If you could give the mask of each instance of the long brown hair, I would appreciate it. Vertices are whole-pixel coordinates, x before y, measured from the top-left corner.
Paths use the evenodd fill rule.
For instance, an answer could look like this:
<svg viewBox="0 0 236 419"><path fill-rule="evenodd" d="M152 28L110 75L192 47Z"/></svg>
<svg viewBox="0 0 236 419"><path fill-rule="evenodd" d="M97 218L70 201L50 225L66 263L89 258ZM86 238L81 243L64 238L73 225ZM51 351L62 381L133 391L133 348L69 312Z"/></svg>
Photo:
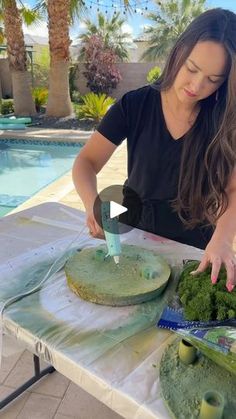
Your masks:
<svg viewBox="0 0 236 419"><path fill-rule="evenodd" d="M228 182L236 163L236 14L227 10L217 8L206 11L195 19L178 39L170 54L163 72L161 76L153 87L159 90L166 90L172 86L179 71L194 47L198 42L211 41L219 43L223 45L228 54L228 76L218 90L218 101L215 93L200 101L200 111L196 123L184 138L177 198L172 204L182 220L188 228L193 228L196 224L207 221L214 225L227 208L228 204L226 189Z"/></svg>

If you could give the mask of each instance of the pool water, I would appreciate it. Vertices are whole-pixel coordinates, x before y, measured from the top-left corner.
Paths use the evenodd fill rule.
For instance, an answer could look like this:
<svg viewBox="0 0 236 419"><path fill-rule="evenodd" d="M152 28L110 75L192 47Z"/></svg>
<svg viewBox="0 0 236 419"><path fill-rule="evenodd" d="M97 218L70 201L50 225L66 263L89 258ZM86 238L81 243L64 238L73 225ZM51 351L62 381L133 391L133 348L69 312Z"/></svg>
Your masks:
<svg viewBox="0 0 236 419"><path fill-rule="evenodd" d="M82 145L77 143L73 143L41 141L15 140L0 139L0 216L3 216L27 200L40 190L60 177L72 168L75 157L81 149Z"/></svg>

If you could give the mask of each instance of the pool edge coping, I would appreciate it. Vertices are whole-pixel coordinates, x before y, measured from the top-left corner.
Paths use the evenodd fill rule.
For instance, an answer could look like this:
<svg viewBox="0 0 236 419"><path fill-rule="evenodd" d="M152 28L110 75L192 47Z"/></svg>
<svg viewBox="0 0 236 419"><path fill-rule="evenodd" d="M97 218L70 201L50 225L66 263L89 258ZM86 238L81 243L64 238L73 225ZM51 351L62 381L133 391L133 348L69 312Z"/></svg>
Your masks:
<svg viewBox="0 0 236 419"><path fill-rule="evenodd" d="M28 140L32 139L35 141L39 140L40 141L50 141L65 142L86 143L94 131L70 130L55 129L33 128L26 128L26 130L19 131L15 130L0 131L0 139L8 139L9 141L12 139L23 139Z"/></svg>

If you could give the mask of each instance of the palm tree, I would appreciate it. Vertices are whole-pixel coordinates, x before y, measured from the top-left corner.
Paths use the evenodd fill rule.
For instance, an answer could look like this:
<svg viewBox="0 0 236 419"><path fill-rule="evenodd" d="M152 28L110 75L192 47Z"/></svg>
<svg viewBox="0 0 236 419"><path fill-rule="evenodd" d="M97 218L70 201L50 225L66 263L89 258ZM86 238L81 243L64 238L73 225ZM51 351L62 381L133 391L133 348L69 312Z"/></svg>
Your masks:
<svg viewBox="0 0 236 419"><path fill-rule="evenodd" d="M5 40L4 35L4 29L1 25L0 28L0 44L3 44L4 42L4 38ZM2 86L0 82L0 98L2 98ZM2 20L1 17L0 15L0 20Z"/></svg>
<svg viewBox="0 0 236 419"><path fill-rule="evenodd" d="M35 11L39 11L44 14L47 13L48 20L49 40L50 63L49 82L49 90L48 101L46 111L46 115L49 116L61 117L70 115L72 112L72 107L69 90L69 64L70 54L69 47L71 42L69 36L69 28L76 16L77 18L84 7L84 0L39 0L34 9Z"/></svg>
<svg viewBox="0 0 236 419"><path fill-rule="evenodd" d="M140 59L142 60L154 61L158 58L162 58L167 55L176 40L182 33L193 19L202 13L205 9L206 0L166 0L165 2L161 2L158 0L154 0L157 5L157 11L147 14L147 18L151 20L153 24L144 29L144 34L148 42L149 46Z"/></svg>
<svg viewBox="0 0 236 419"><path fill-rule="evenodd" d="M86 27L86 31L77 38L81 41L82 45L86 44L90 37L94 35L99 36L103 40L105 48L112 49L122 62L128 59L128 54L127 47L132 41L131 35L122 31L122 27L126 20L120 17L120 13L114 14L110 19L101 13L101 12L97 14L97 22L93 23L89 18L82 20ZM85 47L84 49L84 45L81 50L79 58L84 60Z"/></svg>
<svg viewBox="0 0 236 419"><path fill-rule="evenodd" d="M4 30L3 26L0 26L0 44L3 44L5 39L4 34ZM0 16L0 20L3 20L1 18Z"/></svg>
<svg viewBox="0 0 236 419"><path fill-rule="evenodd" d="M72 108L69 90L69 61L70 55L69 51L70 41L69 35L70 17L70 0L48 0L47 3L49 36L50 62L49 85L49 94L46 114L49 116L54 116L61 117L69 115L72 113Z"/></svg>
<svg viewBox="0 0 236 419"><path fill-rule="evenodd" d="M69 34L69 27L75 18L80 16L80 15L84 9L85 4L84 0L39 0L39 1L34 10L41 9L47 10L48 18L49 38L50 60L49 94L46 114L49 116L56 116L58 117L70 115L72 112L72 107L69 92L69 60L70 56L69 47L70 43ZM129 0L124 0L125 7L128 7Z"/></svg>
<svg viewBox="0 0 236 419"><path fill-rule="evenodd" d="M30 75L27 69L27 56L24 41L24 37L22 27L22 22L21 11L25 14L26 20L31 21L36 18L37 14L32 13L23 6L20 12L18 8L15 0L1 0L2 12L4 23L5 36L7 43L7 52L12 79L14 103L14 110L17 115L31 115L35 114L35 107L31 92Z"/></svg>

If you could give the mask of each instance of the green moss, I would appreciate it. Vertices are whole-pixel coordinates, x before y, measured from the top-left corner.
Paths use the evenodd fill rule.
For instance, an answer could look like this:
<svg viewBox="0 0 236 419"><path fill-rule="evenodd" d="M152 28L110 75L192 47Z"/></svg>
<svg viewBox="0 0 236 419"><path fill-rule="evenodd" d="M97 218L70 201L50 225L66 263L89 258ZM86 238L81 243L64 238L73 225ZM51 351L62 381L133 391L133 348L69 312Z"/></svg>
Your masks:
<svg viewBox="0 0 236 419"><path fill-rule="evenodd" d="M198 267L198 262L190 262L186 264L180 278L178 288L178 292L184 311L185 318L190 321L199 320L207 321L214 320L224 320L235 317L236 309L236 289L229 293L226 288L226 272L224 268L222 268L219 274L217 283L213 285L210 278L211 274L211 266L205 272L201 273L196 276L193 276L189 273Z"/></svg>
<svg viewBox="0 0 236 419"><path fill-rule="evenodd" d="M104 260L104 256L107 250L105 245L81 250L81 252L75 254L69 259L65 265L65 271L68 284L73 291L82 298L95 303L114 306L119 306L137 304L148 301L157 297L163 290L167 283L170 273L170 268L166 261L155 252L132 245L122 244L122 252L119 265L115 264L113 258L109 257Z"/></svg>
<svg viewBox="0 0 236 419"><path fill-rule="evenodd" d="M229 311L228 309L228 318L235 318L236 316L236 314L234 310L230 309Z"/></svg>

